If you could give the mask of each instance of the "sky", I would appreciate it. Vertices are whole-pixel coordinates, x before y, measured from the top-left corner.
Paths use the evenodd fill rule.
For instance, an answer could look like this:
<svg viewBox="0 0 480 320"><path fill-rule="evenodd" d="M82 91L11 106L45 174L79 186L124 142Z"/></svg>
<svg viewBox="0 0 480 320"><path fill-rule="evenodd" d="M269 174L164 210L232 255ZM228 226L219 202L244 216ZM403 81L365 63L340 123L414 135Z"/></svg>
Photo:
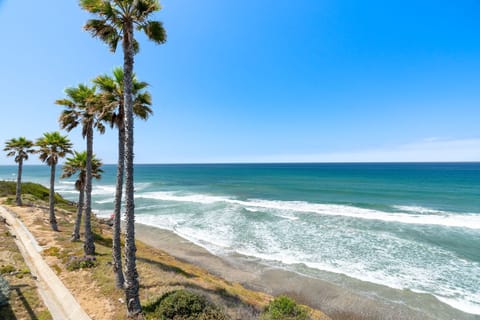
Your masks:
<svg viewBox="0 0 480 320"><path fill-rule="evenodd" d="M162 0L162 10L153 17L164 22L169 41L163 45L150 44L144 36L137 34L141 51L135 58L135 71L139 79L148 82L153 99L154 116L145 122L137 120L135 124L135 163L269 162L480 161L480 2L476 0L391 0L274 0L227 1L223 0ZM0 143L19 135L35 140L45 132L59 130L58 117L62 109L53 102L64 97L65 88L89 82L98 75L112 72L113 67L122 65L122 51L112 54L104 44L83 31L82 27L90 15L80 9L76 0L37 1L0 0ZM116 163L116 132L109 129L104 135L95 134L95 153L106 163ZM78 129L68 133L77 150L85 150L85 144ZM0 164L14 164L13 160L1 153ZM39 160L33 155L27 163L38 164Z"/></svg>

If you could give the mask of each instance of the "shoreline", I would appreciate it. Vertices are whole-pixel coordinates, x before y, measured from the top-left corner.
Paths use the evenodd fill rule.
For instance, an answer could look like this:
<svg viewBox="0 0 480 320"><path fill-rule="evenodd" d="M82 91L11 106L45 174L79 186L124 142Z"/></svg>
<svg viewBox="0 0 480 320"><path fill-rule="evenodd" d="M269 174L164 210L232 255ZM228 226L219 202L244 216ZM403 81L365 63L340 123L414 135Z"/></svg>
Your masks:
<svg viewBox="0 0 480 320"><path fill-rule="evenodd" d="M267 293L275 296L283 294L289 295L301 303L323 311L333 319L408 319L417 320L436 319L480 319L477 315L468 314L454 308L440 301L431 295L418 293L407 290L400 290L353 279L358 291L340 284L306 276L290 271L279 268L268 266L257 259L236 254L225 256L218 256L182 237L171 231L140 223L136 223L136 238L146 244L164 251L178 259L198 266L205 269L209 272L231 282L237 282L250 289ZM352 278L340 275L347 280L352 280Z"/></svg>

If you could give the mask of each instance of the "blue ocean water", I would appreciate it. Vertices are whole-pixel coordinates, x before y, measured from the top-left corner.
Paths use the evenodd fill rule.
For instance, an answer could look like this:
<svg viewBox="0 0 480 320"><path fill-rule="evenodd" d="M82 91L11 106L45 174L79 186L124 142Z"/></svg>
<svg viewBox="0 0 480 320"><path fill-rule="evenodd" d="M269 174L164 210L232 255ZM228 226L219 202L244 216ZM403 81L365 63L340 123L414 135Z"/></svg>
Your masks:
<svg viewBox="0 0 480 320"><path fill-rule="evenodd" d="M201 165L136 165L136 221L170 230L220 255L240 254L258 259L264 263L320 278L328 274L339 274L371 283L433 295L446 304L468 313L480 315L480 163L443 163L393 164L223 164ZM112 212L115 180L115 166L106 165L103 179L94 182L94 209L101 215L109 216ZM48 168L44 166L25 166L23 179L48 184ZM72 180L59 180L56 189L70 200L76 200L77 195ZM0 179L15 179L16 166L0 166Z"/></svg>

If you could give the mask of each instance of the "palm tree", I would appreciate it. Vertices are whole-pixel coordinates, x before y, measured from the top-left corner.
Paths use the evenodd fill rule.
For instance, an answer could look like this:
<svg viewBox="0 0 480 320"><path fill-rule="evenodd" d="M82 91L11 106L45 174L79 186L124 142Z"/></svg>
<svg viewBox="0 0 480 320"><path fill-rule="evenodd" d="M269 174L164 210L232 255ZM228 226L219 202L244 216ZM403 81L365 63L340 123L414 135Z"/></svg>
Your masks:
<svg viewBox="0 0 480 320"><path fill-rule="evenodd" d="M91 161L93 156L93 132L94 128L103 133L105 128L102 122L104 110L100 102L99 96L96 93L96 88L81 84L76 87L68 88L64 91L69 99L60 99L54 103L67 107L62 112L59 119L60 127L65 130L70 131L79 125L82 125L82 135L86 142L86 151L87 155L86 164L86 171L85 192L86 196L85 205L85 234L84 251L85 255L95 255L95 247L92 229L91 228L91 209L92 177L92 165Z"/></svg>
<svg viewBox="0 0 480 320"><path fill-rule="evenodd" d="M18 164L18 168L16 190L16 206L22 206L21 191L21 180L24 160L28 160L28 153L34 153L35 150L33 149L34 143L30 140L28 140L24 137L20 137L18 138L13 138L7 141L6 140L4 151L6 151L9 157L15 156L15 160Z"/></svg>
<svg viewBox="0 0 480 320"><path fill-rule="evenodd" d="M134 157L133 124L133 100L132 95L133 87L132 83L133 75L134 55L140 48L134 37L134 27L138 30L143 31L149 39L159 44L166 42L166 33L161 22L150 20L150 16L161 9L158 0L80 0L80 5L87 11L95 15L99 19L91 19L86 22L85 29L108 44L111 51L115 52L119 41L122 41L124 61L124 96L125 118L125 178L126 182L125 221L126 226L125 245L125 290L127 305L127 314L131 317L141 317L142 311L139 296L139 288L138 273L136 267L136 253L134 224L135 220L134 209L134 176L133 161Z"/></svg>
<svg viewBox="0 0 480 320"><path fill-rule="evenodd" d="M106 75L99 76L93 81L98 87L102 93L105 104L109 106L112 110L109 123L111 127L116 127L118 130L118 157L116 187L114 210L113 235L113 246L112 250L113 262L113 268L115 275L115 286L118 288L124 288L124 278L121 259L121 228L120 219L124 176L125 138L125 115L123 102L124 92L124 87L123 80L124 74L122 68L117 67L113 71L113 77ZM151 108L151 96L149 92L143 91L149 84L145 82L139 82L133 74L133 107L134 115L145 121L153 112Z"/></svg>
<svg viewBox="0 0 480 320"><path fill-rule="evenodd" d="M36 152L40 154L39 157L42 162L46 163L51 168L49 200L49 218L51 226L54 231L58 231L58 228L54 210L54 194L55 172L57 163L60 158L64 158L67 154L72 152L72 144L67 136L63 136L57 131L44 133L41 138L37 139L36 144L39 148Z"/></svg>
<svg viewBox="0 0 480 320"><path fill-rule="evenodd" d="M67 158L65 163L62 168L62 173L61 178L68 178L74 175L78 172L77 180L75 182L75 188L79 191L79 195L76 220L74 227L74 231L72 235L72 241L76 241L80 240L80 227L82 214L83 210L85 190L86 180L86 173L87 153L86 151L80 152L74 151L74 156L70 158ZM103 171L100 167L102 166L102 162L93 155L91 160L92 176L93 178L100 179Z"/></svg>

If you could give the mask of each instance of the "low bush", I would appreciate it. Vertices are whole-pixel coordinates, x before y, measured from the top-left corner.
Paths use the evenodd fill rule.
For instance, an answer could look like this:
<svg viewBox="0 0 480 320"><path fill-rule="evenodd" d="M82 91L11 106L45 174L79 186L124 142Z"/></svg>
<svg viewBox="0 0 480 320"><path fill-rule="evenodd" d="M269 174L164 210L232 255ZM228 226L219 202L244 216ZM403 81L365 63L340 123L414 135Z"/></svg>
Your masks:
<svg viewBox="0 0 480 320"><path fill-rule="evenodd" d="M0 306L2 306L8 304L10 292L10 287L7 280L0 275Z"/></svg>
<svg viewBox="0 0 480 320"><path fill-rule="evenodd" d="M217 307L210 302L203 296L187 290L178 290L172 292L166 293L155 302L144 308L148 318L152 319L171 320L228 320L229 318Z"/></svg>
<svg viewBox="0 0 480 320"><path fill-rule="evenodd" d="M260 318L262 320L308 320L309 317L305 309L298 305L295 301L290 298L286 296L279 296L269 303L262 314Z"/></svg>
<svg viewBox="0 0 480 320"><path fill-rule="evenodd" d="M33 196L35 200L36 199L44 201L49 201L49 189L46 187L36 183L28 182L23 182L22 185L22 194L29 195ZM16 182L12 181L0 181L0 197L8 197L6 201L11 203L9 204L14 204L14 198L8 196L15 195L16 191ZM70 202L64 199L57 193L54 194L56 204L70 204Z"/></svg>
<svg viewBox="0 0 480 320"><path fill-rule="evenodd" d="M72 271L80 269L89 268L91 268L97 266L98 262L97 262L95 257L93 256L89 256L77 257L75 256L70 258L69 262L67 263L66 268L68 271Z"/></svg>
<svg viewBox="0 0 480 320"><path fill-rule="evenodd" d="M16 268L12 265L2 265L0 268L0 274L5 274L10 273L16 271Z"/></svg>
<svg viewBox="0 0 480 320"><path fill-rule="evenodd" d="M58 258L60 254L60 249L61 248L52 246L53 247L46 248L48 249L43 250L43 253L48 256L53 256Z"/></svg>

